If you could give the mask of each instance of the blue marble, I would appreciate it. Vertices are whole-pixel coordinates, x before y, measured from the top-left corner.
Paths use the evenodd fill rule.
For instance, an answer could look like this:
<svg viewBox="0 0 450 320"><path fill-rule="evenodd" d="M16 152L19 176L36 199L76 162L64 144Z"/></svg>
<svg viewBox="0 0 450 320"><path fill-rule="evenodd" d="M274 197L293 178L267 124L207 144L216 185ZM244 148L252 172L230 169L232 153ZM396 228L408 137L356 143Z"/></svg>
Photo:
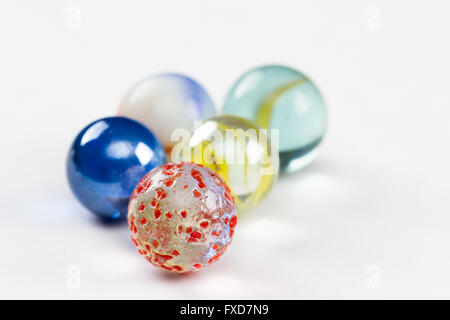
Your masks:
<svg viewBox="0 0 450 320"><path fill-rule="evenodd" d="M161 143L152 132L136 121L123 117L110 117L95 121L83 129L76 137L69 151L67 159L67 175L70 186L77 199L88 209L99 217L107 219L117 219L126 217L128 202L134 188L144 175L154 168L166 162L166 155Z"/></svg>

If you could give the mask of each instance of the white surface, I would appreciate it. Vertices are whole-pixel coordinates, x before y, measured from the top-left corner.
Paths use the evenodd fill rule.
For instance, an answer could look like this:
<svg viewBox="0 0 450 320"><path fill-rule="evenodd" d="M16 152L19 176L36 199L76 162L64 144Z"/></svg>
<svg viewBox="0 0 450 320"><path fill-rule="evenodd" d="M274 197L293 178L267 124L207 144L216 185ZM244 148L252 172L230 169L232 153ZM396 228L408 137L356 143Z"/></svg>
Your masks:
<svg viewBox="0 0 450 320"><path fill-rule="evenodd" d="M450 263L449 130L450 104L449 82L450 66L448 1L265 1L25 1L7 0L0 3L0 132L1 136L0 297L5 298L292 298L450 298ZM138 255L129 240L126 226L102 226L74 199L66 182L65 159L70 143L78 131L92 120L115 113L120 100L130 86L145 75L162 71L183 71L204 83L218 105L222 103L228 89L241 73L254 66L272 62L284 63L298 68L310 76L324 93L329 109L329 130L319 158L305 170L281 180L261 206L239 222L233 244L220 262L201 272L185 276L172 275L153 267ZM79 29L72 17L79 8L82 14Z"/></svg>

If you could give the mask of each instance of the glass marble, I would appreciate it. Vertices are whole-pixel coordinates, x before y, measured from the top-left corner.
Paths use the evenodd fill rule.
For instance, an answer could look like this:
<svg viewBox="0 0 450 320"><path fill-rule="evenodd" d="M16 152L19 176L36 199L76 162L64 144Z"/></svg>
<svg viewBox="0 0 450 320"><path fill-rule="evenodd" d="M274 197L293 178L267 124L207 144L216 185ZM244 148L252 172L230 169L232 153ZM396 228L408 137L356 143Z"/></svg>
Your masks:
<svg viewBox="0 0 450 320"><path fill-rule="evenodd" d="M221 115L206 120L196 127L189 138L182 141L172 152L172 159L190 161L203 164L219 174L229 186L236 200L236 204L239 214L247 211L259 204L271 188L277 177L279 164L278 151L271 141L266 130L262 130L254 124L244 119L229 115Z"/></svg>
<svg viewBox="0 0 450 320"><path fill-rule="evenodd" d="M172 73L156 74L144 79L131 88L124 98L118 110L119 115L132 118L144 124L156 134L168 152L176 142L171 139L172 132L176 129L182 128L191 130L195 121L200 121L215 115L215 107L212 100L206 91L199 83L187 76L180 74Z"/></svg>
<svg viewBox="0 0 450 320"><path fill-rule="evenodd" d="M231 242L237 220L234 200L227 185L215 172L203 166L192 163L182 162L178 163L169 163L156 168L149 172L136 187L131 197L128 213L128 222L131 233L131 238L139 253L155 266L174 272L183 272L196 271L218 260L225 251Z"/></svg>
<svg viewBox="0 0 450 320"><path fill-rule="evenodd" d="M280 170L287 173L298 170L310 163L316 155L317 148L321 142L326 130L326 112L324 99L318 89L310 79L300 72L289 67L277 65L267 65L249 71L240 77L230 90L224 104L223 113L236 115L252 121L264 128L279 129Z"/></svg>
<svg viewBox="0 0 450 320"><path fill-rule="evenodd" d="M151 131L136 121L122 117L110 117L95 121L83 129L76 137L69 151L66 165L68 181L73 192L78 200L88 209L99 217L107 219L118 219L126 216L129 199L135 186L148 171L166 162L166 156L162 145Z"/></svg>

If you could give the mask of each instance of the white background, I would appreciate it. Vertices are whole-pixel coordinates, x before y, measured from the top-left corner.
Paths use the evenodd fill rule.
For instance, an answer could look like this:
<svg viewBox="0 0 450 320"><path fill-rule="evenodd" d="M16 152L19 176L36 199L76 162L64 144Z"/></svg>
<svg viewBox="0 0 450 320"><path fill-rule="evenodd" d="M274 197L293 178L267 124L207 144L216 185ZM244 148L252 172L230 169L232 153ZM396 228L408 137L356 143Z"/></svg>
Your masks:
<svg viewBox="0 0 450 320"><path fill-rule="evenodd" d="M450 6L448 1L382 1L378 0L316 1L198 1L114 1L70 0L38 1L2 0L0 6L0 171L0 298L160 298L171 299L238 298L450 298L450 197L449 142ZM95 119L114 114L122 96L133 83L145 75L163 71L183 72L199 80L209 91L220 109L227 91L241 73L255 66L268 63L283 63L300 69L314 80L326 98L329 114L329 128L319 156L312 165L300 172L279 180L266 200L255 210L239 221L233 244L219 262L198 273L180 276L154 268L138 254L130 241L126 225L104 226L74 199L66 182L65 159L69 146L79 130Z"/></svg>

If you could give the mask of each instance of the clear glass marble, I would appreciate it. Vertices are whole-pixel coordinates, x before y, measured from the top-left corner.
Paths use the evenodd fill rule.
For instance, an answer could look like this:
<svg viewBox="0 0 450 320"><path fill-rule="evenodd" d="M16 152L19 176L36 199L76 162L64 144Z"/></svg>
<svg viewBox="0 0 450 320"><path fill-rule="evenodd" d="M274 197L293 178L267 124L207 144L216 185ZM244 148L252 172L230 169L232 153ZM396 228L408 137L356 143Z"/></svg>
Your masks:
<svg viewBox="0 0 450 320"><path fill-rule="evenodd" d="M131 233L131 238L140 253L151 263L156 266L170 271L179 272L196 271L213 263L224 253L231 241L237 221L235 202L227 185L215 172L203 166L192 163L181 162L166 164L154 169L146 175L133 191L128 210L128 221Z"/></svg>

